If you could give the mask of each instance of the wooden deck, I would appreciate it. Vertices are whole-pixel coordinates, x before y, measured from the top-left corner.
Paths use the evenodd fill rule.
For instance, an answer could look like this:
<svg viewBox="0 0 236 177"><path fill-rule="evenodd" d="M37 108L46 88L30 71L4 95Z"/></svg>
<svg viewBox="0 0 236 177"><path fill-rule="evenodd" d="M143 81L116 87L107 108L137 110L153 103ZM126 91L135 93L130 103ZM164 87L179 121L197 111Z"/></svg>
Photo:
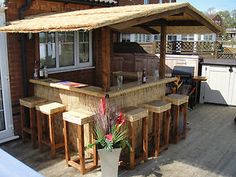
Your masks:
<svg viewBox="0 0 236 177"><path fill-rule="evenodd" d="M187 139L182 141L176 145L170 145L169 149L161 154L157 159L150 159L145 163L138 166L133 171L123 170L119 170L119 175L123 177L133 176L131 177L142 177L144 176L153 177L214 177L229 176L236 177L236 126L233 120L236 115L236 107L230 107L211 105L199 105L189 112L189 129ZM17 140L0 146L0 147L37 171L46 176L51 177L63 177L61 176L80 177L80 173L72 167L67 167L62 153L60 156L55 159L51 160L49 152L40 153L38 149L32 149L29 143L24 144L19 140ZM98 169L85 175L85 177L100 176L100 169Z"/></svg>

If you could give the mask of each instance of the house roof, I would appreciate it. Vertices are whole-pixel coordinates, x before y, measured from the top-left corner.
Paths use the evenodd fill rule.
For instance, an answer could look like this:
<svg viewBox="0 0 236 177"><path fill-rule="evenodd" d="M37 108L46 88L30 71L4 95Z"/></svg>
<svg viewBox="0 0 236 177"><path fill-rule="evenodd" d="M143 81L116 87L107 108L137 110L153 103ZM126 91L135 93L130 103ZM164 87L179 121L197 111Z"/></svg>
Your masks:
<svg viewBox="0 0 236 177"><path fill-rule="evenodd" d="M34 16L30 16L25 19L16 21L9 22L6 27L0 27L0 32L23 33L53 32L60 31L90 30L107 26L112 28L115 30L123 32L140 33L156 33L160 32L160 25L167 25L167 33L171 34L196 33L206 33L215 32L217 33L221 31L220 27L212 22L208 17L193 7L188 3L166 3L164 4L136 5L93 9L72 11L72 12L46 14Z"/></svg>
<svg viewBox="0 0 236 177"><path fill-rule="evenodd" d="M88 0L86 1L99 2L112 3L116 4L117 2L118 4L117 0Z"/></svg>
<svg viewBox="0 0 236 177"><path fill-rule="evenodd" d="M117 5L118 3L118 1L116 0L70 0L70 2L75 3L81 3L79 4L83 3L81 4L85 3L85 4L89 3L93 3L97 5L101 4L102 5L106 5L104 6L109 5L109 6L113 5ZM50 0L53 1L68 2L68 0Z"/></svg>

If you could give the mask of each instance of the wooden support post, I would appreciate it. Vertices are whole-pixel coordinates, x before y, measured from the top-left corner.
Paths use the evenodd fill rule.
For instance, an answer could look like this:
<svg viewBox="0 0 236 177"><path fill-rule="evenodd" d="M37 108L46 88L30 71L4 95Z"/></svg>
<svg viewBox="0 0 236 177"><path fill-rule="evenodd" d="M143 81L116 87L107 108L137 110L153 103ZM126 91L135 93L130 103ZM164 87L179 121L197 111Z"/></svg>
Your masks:
<svg viewBox="0 0 236 177"><path fill-rule="evenodd" d="M165 76L165 65L166 49L166 37L167 29L165 25L161 25L161 36L160 51L160 58L159 73L160 79L163 79Z"/></svg>
<svg viewBox="0 0 236 177"><path fill-rule="evenodd" d="M109 28L108 27L104 27L101 29L102 33L102 46L101 44L102 50L102 87L104 91L109 91L110 87L110 78L111 72L110 74L111 52L111 44L112 46L111 39L111 32Z"/></svg>
<svg viewBox="0 0 236 177"><path fill-rule="evenodd" d="M35 54L34 58L35 56L35 61L37 65L38 69L40 66L40 53L39 38L39 33L35 33L34 35L35 41Z"/></svg>

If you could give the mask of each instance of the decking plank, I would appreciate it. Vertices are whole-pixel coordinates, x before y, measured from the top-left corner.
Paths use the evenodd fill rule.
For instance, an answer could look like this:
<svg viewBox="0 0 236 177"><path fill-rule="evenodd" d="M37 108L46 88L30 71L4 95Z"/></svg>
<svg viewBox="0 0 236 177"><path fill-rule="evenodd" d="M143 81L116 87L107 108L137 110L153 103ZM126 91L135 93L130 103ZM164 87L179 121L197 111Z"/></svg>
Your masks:
<svg viewBox="0 0 236 177"><path fill-rule="evenodd" d="M167 151L162 152L158 158L151 158L146 162L138 166L133 170L119 170L119 176L126 177L132 176L133 177L139 177L143 176L154 177L216 177L236 176L236 126L233 120L236 114L236 107L232 107L211 105L199 105L193 109L195 110L190 111L188 116L190 124L186 139L181 141L176 145L171 145ZM59 153L58 157L52 160L49 155L49 151L45 151L41 154L38 149L32 149L30 142L23 144L20 139L0 146L2 148L40 173L48 177L64 177L62 176L78 177L82 176L78 171L71 167L66 166L63 152ZM87 177L100 176L100 170L99 168L83 176Z"/></svg>

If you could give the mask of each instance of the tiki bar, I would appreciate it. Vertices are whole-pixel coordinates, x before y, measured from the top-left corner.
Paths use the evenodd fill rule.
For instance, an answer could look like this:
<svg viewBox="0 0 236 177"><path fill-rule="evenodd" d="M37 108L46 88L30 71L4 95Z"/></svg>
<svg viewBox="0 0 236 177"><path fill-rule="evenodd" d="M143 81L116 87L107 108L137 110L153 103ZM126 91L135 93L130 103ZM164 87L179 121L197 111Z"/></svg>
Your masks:
<svg viewBox="0 0 236 177"><path fill-rule="evenodd" d="M221 29L202 13L187 3L171 3L169 4L142 5L102 8L31 16L18 21L13 21L0 29L1 32L14 33L22 36L26 40L22 44L26 47L25 51L32 54L26 58L24 70L27 70L25 79L28 84L26 98L20 99L22 119L24 122L25 109L29 109L30 123L30 130L22 125L22 139L26 133L30 133L33 146L38 145L42 149L45 143L50 146L52 158L56 156L57 149L65 147L65 158L68 165L75 167L83 174L97 167L98 160L96 148L91 149L93 160L88 167L85 159L88 155L85 146L93 141L93 132L92 128L94 111L104 98L121 109L129 125L128 131L130 148L127 163L130 168L134 168L139 160L144 161L150 156L157 156L161 150L167 149L169 142L176 143L182 138L186 136L186 127L188 96L174 94L167 96L166 85L175 82L177 78L171 76L171 70L165 65L166 51L166 34L220 33ZM127 43L119 43L119 33L161 34L160 55L154 55L137 52L135 45L130 47L128 51L122 53L122 48L126 48ZM79 152L79 163L71 158L70 148ZM179 117L183 113L182 129L179 128Z"/></svg>

